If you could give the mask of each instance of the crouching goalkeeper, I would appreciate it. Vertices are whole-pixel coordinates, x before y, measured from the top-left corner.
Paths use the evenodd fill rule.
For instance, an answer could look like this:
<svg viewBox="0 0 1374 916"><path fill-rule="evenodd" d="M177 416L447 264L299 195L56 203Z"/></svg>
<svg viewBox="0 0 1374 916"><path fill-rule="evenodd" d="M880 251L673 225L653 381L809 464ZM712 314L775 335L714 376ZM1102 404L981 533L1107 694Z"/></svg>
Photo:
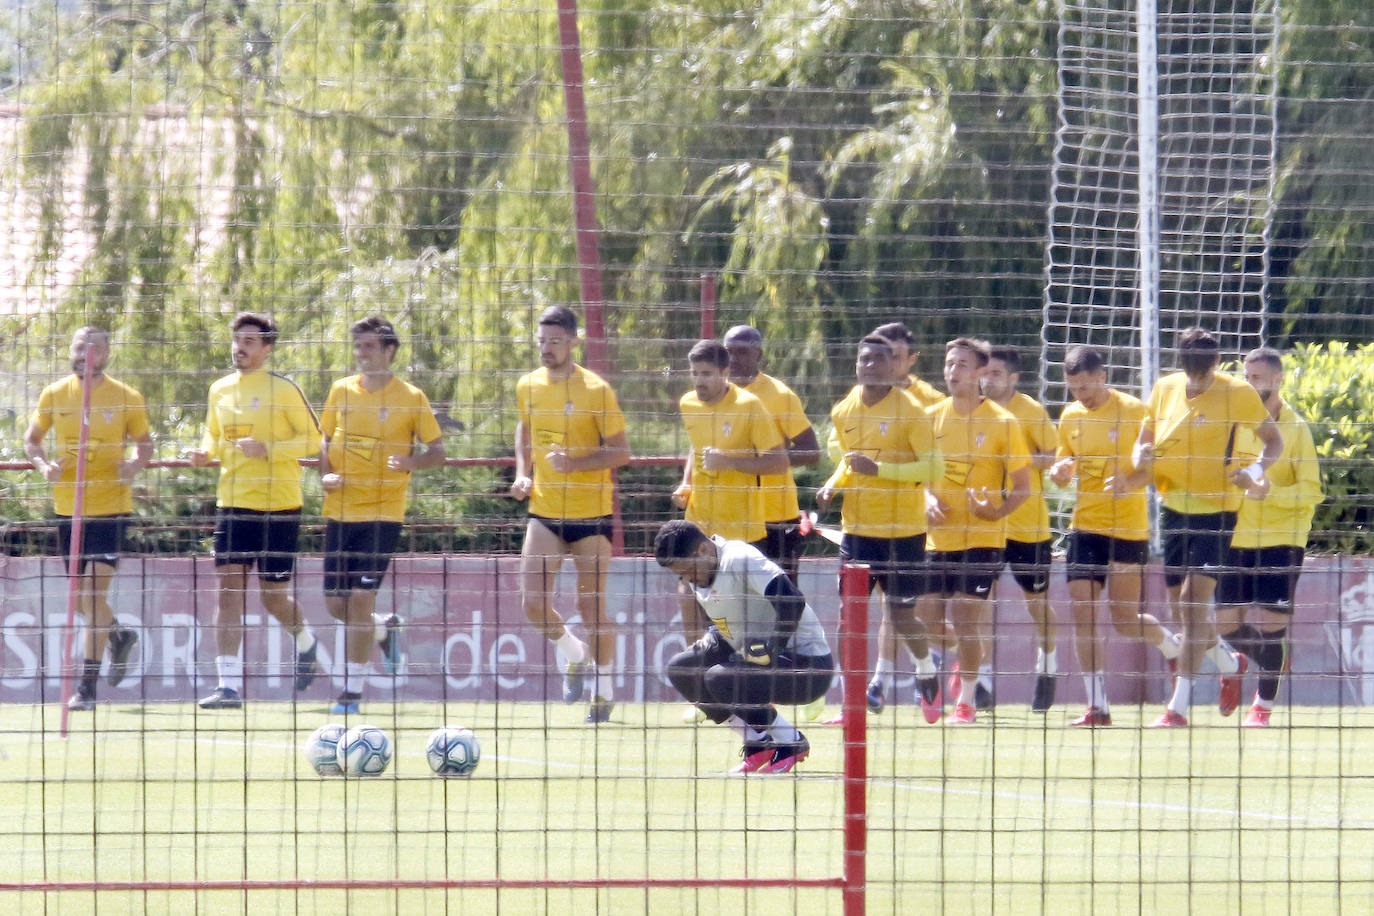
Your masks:
<svg viewBox="0 0 1374 916"><path fill-rule="evenodd" d="M802 733L779 714L773 704L807 704L823 695L831 683L835 665L819 619L783 570L747 542L707 536L694 522L676 519L662 526L655 540L655 560L691 587L707 628L705 636L669 661L666 675L677 690L710 720L728 725L743 737L742 761L732 772L786 773L809 754L809 743Z"/></svg>

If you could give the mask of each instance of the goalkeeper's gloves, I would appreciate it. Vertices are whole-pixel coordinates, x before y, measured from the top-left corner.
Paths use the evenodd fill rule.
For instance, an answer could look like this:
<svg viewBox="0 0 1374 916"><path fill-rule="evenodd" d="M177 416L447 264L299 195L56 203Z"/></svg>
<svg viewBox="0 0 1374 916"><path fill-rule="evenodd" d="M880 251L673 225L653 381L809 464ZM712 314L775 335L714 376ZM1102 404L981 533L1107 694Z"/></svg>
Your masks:
<svg viewBox="0 0 1374 916"><path fill-rule="evenodd" d="M745 661L755 665L766 666L772 664L772 654L768 642L760 639L754 639L745 644L743 655Z"/></svg>

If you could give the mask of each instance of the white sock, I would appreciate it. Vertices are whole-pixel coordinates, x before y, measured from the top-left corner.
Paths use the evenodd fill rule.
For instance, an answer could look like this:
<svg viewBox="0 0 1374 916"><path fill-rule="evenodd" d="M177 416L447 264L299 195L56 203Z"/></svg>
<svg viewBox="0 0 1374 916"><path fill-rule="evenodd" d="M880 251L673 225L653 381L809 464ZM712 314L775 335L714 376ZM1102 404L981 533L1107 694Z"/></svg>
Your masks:
<svg viewBox="0 0 1374 916"><path fill-rule="evenodd" d="M569 663L574 664L580 664L585 661L590 653L587 645L565 628L564 632L555 642L556 647L563 652Z"/></svg>
<svg viewBox="0 0 1374 916"><path fill-rule="evenodd" d="M345 670L344 691L348 693L362 694L365 680L369 673L370 663L364 662L345 661Z"/></svg>
<svg viewBox="0 0 1374 916"><path fill-rule="evenodd" d="M383 640L387 634L386 621L389 615L375 614L373 614L374 634L374 640L379 642Z"/></svg>
<svg viewBox="0 0 1374 916"><path fill-rule="evenodd" d="M1274 703L1272 700L1266 700L1256 694L1252 706L1260 708L1268 711L1272 710Z"/></svg>
<svg viewBox="0 0 1374 916"><path fill-rule="evenodd" d="M979 667L978 671L977 682L982 683L984 687L990 691L993 687L992 676L992 664L984 664Z"/></svg>
<svg viewBox="0 0 1374 916"><path fill-rule="evenodd" d="M302 627L300 631L294 635L295 646L298 653L307 652L316 641L316 637L308 623L302 622Z"/></svg>
<svg viewBox="0 0 1374 916"><path fill-rule="evenodd" d="M1166 628L1164 640L1157 645L1166 660L1173 660L1178 658L1181 652L1182 642L1180 634L1169 632Z"/></svg>
<svg viewBox="0 0 1374 916"><path fill-rule="evenodd" d="M607 700L613 699L613 675L607 670L599 666L595 666L592 677L592 698Z"/></svg>
<svg viewBox="0 0 1374 916"><path fill-rule="evenodd" d="M914 658L915 672L918 678L925 678L936 676L939 671L939 663L935 651L930 651L924 658Z"/></svg>
<svg viewBox="0 0 1374 916"><path fill-rule="evenodd" d="M768 740L768 735L764 732L758 730L748 724L737 715L731 715L725 724L740 736L746 743L762 743Z"/></svg>
<svg viewBox="0 0 1374 916"><path fill-rule="evenodd" d="M1206 657L1212 660L1221 674L1235 674L1238 670L1238 661L1234 652L1224 641L1218 639L1217 643L1207 650Z"/></svg>
<svg viewBox="0 0 1374 916"><path fill-rule="evenodd" d="M1042 648L1037 650L1037 657L1035 665L1035 674L1040 675L1052 675L1057 674L1057 663L1056 650L1050 650L1047 652Z"/></svg>
<svg viewBox="0 0 1374 916"><path fill-rule="evenodd" d="M776 714L773 721L767 729L768 735L774 742L786 744L794 743L800 739L801 735L800 731L790 723L780 714Z"/></svg>
<svg viewBox="0 0 1374 916"><path fill-rule="evenodd" d="M878 658L875 669L874 679L881 682L885 690L889 690L892 686L895 665L893 661L885 658Z"/></svg>
<svg viewBox="0 0 1374 916"><path fill-rule="evenodd" d="M978 678L974 677L961 675L959 696L957 702L965 705L974 706L976 701L976 695L975 691Z"/></svg>
<svg viewBox="0 0 1374 916"><path fill-rule="evenodd" d="M1191 703L1192 677L1178 676L1176 680L1173 695L1168 704L1168 709L1186 717L1189 711Z"/></svg>
<svg viewBox="0 0 1374 916"><path fill-rule="evenodd" d="M242 692L243 686L243 664L240 656L236 654L227 656L216 656L216 667L219 680L218 686L232 689L238 692Z"/></svg>
<svg viewBox="0 0 1374 916"><path fill-rule="evenodd" d="M932 662L935 673L943 667L943 653L937 648L930 646L928 657Z"/></svg>
<svg viewBox="0 0 1374 916"><path fill-rule="evenodd" d="M1109 705L1105 685L1105 677L1103 672L1099 671L1083 675L1089 706L1109 713Z"/></svg>

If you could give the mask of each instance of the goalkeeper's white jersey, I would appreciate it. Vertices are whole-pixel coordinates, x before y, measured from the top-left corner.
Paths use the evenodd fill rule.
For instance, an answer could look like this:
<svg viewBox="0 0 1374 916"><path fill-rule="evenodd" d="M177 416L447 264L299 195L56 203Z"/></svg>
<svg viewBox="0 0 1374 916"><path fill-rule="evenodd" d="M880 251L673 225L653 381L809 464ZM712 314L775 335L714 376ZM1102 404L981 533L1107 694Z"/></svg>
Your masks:
<svg viewBox="0 0 1374 916"><path fill-rule="evenodd" d="M714 580L708 588L693 587L698 602L725 638L738 652L751 640L767 640L774 634L777 615L765 592L773 578L787 575L756 548L744 542L711 536L718 550L718 569ZM800 656L825 656L830 652L820 621L808 602L803 611L797 629L787 647L792 654Z"/></svg>

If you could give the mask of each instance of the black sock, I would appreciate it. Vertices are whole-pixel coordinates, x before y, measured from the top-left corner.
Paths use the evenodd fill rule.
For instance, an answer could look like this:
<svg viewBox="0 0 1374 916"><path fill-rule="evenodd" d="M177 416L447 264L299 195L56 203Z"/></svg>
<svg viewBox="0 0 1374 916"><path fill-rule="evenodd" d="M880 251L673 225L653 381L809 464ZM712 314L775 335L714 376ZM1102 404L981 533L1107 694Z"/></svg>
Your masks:
<svg viewBox="0 0 1374 916"><path fill-rule="evenodd" d="M1252 659L1256 658L1263 635L1256 629L1247 623L1241 623L1232 633L1223 634L1223 639L1234 649Z"/></svg>
<svg viewBox="0 0 1374 916"><path fill-rule="evenodd" d="M1258 693L1261 699L1272 703L1276 697L1287 654L1286 635L1286 628L1272 632L1261 633L1256 658L1261 669L1258 687Z"/></svg>
<svg viewBox="0 0 1374 916"><path fill-rule="evenodd" d="M83 662L83 670L81 680L81 688L83 693L94 698L101 664L100 660L86 659Z"/></svg>

